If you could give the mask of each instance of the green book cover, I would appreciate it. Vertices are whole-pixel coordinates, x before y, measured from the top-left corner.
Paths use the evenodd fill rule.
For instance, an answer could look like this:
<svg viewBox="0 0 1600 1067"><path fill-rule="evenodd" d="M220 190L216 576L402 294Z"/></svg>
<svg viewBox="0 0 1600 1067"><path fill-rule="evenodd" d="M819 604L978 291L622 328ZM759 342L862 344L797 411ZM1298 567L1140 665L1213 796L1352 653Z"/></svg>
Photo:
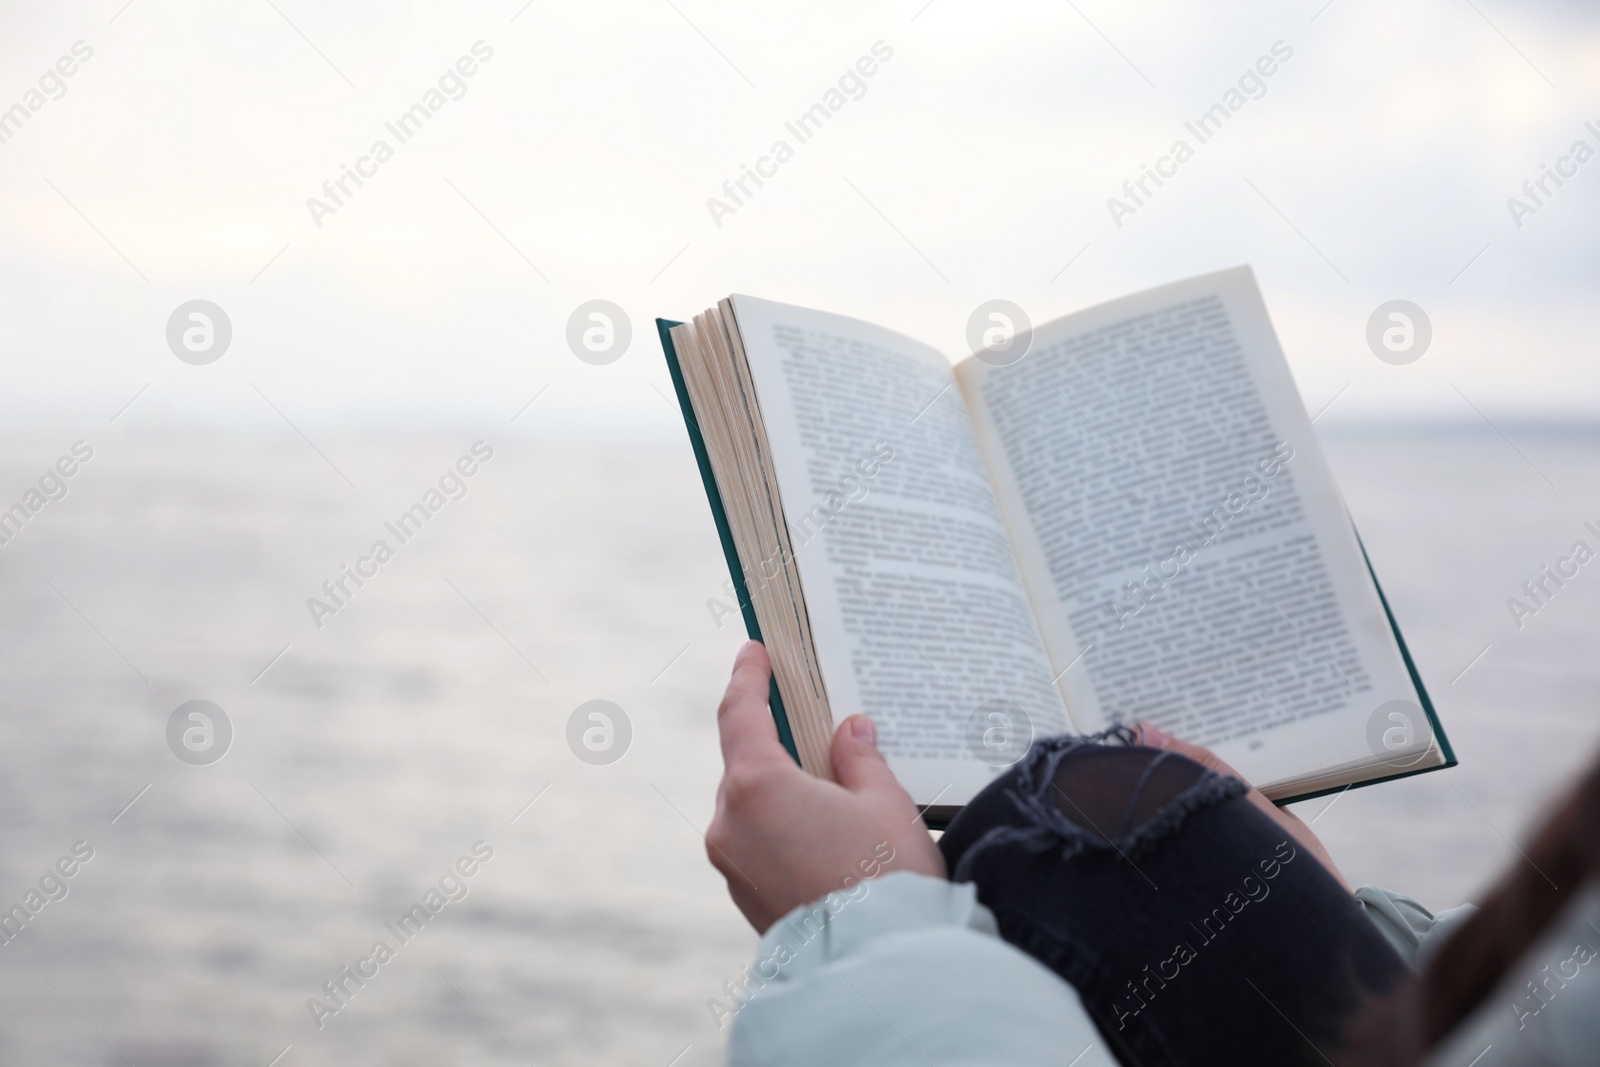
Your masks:
<svg viewBox="0 0 1600 1067"><path fill-rule="evenodd" d="M690 398L670 333L671 328L682 323L658 318L656 322L666 360L707 496L749 638L758 641L763 639L744 576L744 569L738 555L706 446ZM798 764L799 758L775 676L770 688L770 706L783 745Z"/></svg>

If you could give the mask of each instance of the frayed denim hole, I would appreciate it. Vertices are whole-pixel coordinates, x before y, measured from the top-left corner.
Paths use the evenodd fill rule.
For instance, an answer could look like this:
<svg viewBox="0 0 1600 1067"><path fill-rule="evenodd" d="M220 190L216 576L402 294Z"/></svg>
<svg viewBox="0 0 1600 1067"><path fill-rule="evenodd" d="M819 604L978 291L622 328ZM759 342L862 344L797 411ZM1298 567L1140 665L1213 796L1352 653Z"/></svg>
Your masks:
<svg viewBox="0 0 1600 1067"><path fill-rule="evenodd" d="M965 851L951 876L954 881L973 881L972 872L979 857L990 849L1009 846L1040 854L1055 851L1063 864L1088 851L1117 852L1130 861L1176 830L1191 813L1244 794L1249 787L1238 779L1217 774L1178 754L1156 750L1129 791L1121 826L1108 828L1082 825L1090 819L1079 811L1080 821L1062 810L1060 800L1076 806L1056 784L1064 762L1100 749L1138 745L1135 732L1126 726L1115 726L1097 734L1077 736L1068 735L1039 739L1010 773L1011 783L1004 793L1015 811L1014 821L991 828ZM1195 777L1170 797L1156 804L1151 814L1130 828L1126 825L1143 806L1144 792L1164 770L1182 763L1199 769Z"/></svg>
<svg viewBox="0 0 1600 1067"><path fill-rule="evenodd" d="M1131 862L1154 847L1160 840L1175 832L1191 814L1247 794L1249 787L1240 779L1221 775L1207 769L1189 786L1164 803L1147 819L1120 839L1116 846Z"/></svg>
<svg viewBox="0 0 1600 1067"><path fill-rule="evenodd" d="M1112 756L1113 747L1099 742L1116 741L1129 746L1134 733L1126 728L1116 728L1083 740L1097 742L1093 745L1078 744L1053 748L1046 760L1056 795L1075 810L1063 815L1072 822L1075 814L1093 825L1100 839L1110 837L1109 845L1130 861L1176 830L1191 813L1247 793L1249 787L1237 778L1221 775L1184 756L1170 751L1140 748L1123 756ZM1079 797L1081 804L1073 802L1063 787L1062 777L1073 773L1066 761L1077 758L1098 760L1100 766L1085 773L1100 778L1090 786L1106 793L1099 797ZM1085 805L1101 817L1097 825L1083 809Z"/></svg>
<svg viewBox="0 0 1600 1067"><path fill-rule="evenodd" d="M1057 767L1053 783L1052 803L1071 821L1090 828L1107 843L1118 841L1144 820L1136 817L1141 807L1152 808L1189 784L1203 769L1189 760L1168 760L1170 754L1148 748L1132 747L1122 748L1100 747L1069 752ZM1162 796L1147 788L1153 781L1166 793ZM1171 771L1156 777L1164 765Z"/></svg>
<svg viewBox="0 0 1600 1067"><path fill-rule="evenodd" d="M1040 854L1058 847L1060 861L1067 862L1086 850L1112 851L1116 846L1099 833L1088 830L1063 815L1052 798L1056 776L1062 762L1070 756L1109 744L1132 746L1138 741L1134 730L1125 726L1115 726L1092 735L1062 735L1038 739L1008 774L1012 782L1003 794L1016 811L1016 822L993 827L977 839L962 855L950 877L957 882L972 881L971 873L977 858L994 847L1012 846Z"/></svg>
<svg viewBox="0 0 1600 1067"><path fill-rule="evenodd" d="M1172 795L1192 784L1204 769L1188 760L1176 761L1168 760L1171 753L1162 751L1146 762L1143 770L1128 797L1118 831L1119 836L1124 835L1149 819L1155 811L1145 811L1147 807L1159 808L1163 802L1163 793L1170 788ZM1158 799L1150 800L1151 793Z"/></svg>

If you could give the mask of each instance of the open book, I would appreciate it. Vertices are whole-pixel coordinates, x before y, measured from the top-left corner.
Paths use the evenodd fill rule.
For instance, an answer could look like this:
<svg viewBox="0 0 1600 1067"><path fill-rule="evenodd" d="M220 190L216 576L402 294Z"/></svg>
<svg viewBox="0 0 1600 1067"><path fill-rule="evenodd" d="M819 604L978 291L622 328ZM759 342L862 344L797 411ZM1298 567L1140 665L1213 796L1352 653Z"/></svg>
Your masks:
<svg viewBox="0 0 1600 1067"><path fill-rule="evenodd" d="M774 665L773 709L783 741L807 772L830 778L829 745L835 722L859 712L876 720L881 751L932 824L944 821L1041 737L1146 720L1174 736L1209 747L1275 800L1283 801L1455 763L1326 465L1251 272L1244 266L1129 296L1014 335L999 327L959 365L924 343L861 321L740 295L685 324L657 321L749 633L765 643Z"/></svg>

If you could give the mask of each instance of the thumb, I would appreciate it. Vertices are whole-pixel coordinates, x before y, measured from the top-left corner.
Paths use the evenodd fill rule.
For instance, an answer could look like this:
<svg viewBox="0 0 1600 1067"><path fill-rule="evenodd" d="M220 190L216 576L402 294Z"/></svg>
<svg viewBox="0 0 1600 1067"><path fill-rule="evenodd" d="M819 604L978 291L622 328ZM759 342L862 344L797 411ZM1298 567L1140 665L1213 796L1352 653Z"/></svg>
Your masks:
<svg viewBox="0 0 1600 1067"><path fill-rule="evenodd" d="M866 715L852 715L839 725L832 740L830 755L834 774L839 783L852 792L873 792L886 789L903 792L877 747L875 724Z"/></svg>

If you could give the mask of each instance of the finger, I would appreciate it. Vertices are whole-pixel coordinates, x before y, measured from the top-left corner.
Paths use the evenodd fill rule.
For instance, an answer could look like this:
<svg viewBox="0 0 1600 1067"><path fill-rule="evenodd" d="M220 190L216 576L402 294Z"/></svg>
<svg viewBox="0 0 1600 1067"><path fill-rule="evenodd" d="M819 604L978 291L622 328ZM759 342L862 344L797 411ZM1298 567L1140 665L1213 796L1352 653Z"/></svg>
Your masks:
<svg viewBox="0 0 1600 1067"><path fill-rule="evenodd" d="M875 724L866 715L852 715L839 725L831 742L830 758L837 782L852 792L894 794L904 796L909 805L909 797L888 766L877 746Z"/></svg>
<svg viewBox="0 0 1600 1067"><path fill-rule="evenodd" d="M736 762L787 757L778 736L769 707L770 662L765 649L757 641L746 642L736 656L731 678L718 709L718 726L725 764L730 766Z"/></svg>

